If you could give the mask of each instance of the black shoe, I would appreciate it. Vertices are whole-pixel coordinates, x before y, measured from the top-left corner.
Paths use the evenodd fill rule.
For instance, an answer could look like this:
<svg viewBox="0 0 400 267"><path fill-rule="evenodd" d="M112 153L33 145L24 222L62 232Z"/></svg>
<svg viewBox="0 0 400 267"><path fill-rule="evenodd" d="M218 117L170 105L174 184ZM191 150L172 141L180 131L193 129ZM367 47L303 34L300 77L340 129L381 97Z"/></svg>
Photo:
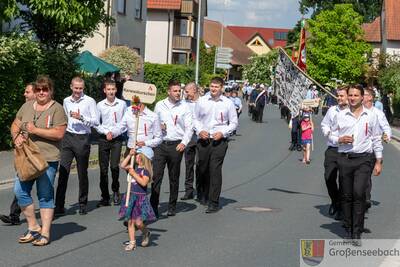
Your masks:
<svg viewBox="0 0 400 267"><path fill-rule="evenodd" d="M176 210L174 209L169 209L167 215L169 217L175 216L176 214Z"/></svg>
<svg viewBox="0 0 400 267"><path fill-rule="evenodd" d="M208 206L208 207L205 212L206 213L210 214L211 213L215 213L219 211L219 208L215 206Z"/></svg>
<svg viewBox="0 0 400 267"><path fill-rule="evenodd" d="M339 221L343 220L343 214L341 210L337 210L336 214L334 218L335 220Z"/></svg>
<svg viewBox="0 0 400 267"><path fill-rule="evenodd" d="M329 208L329 211L328 212L330 216L336 215L335 214L337 211L337 207L336 205L332 203Z"/></svg>
<svg viewBox="0 0 400 267"><path fill-rule="evenodd" d="M185 194L182 198L181 196L181 200L189 200L194 198L193 193L188 193L190 194Z"/></svg>
<svg viewBox="0 0 400 267"><path fill-rule="evenodd" d="M295 144L294 146L293 142L289 148L290 152L291 151L295 150Z"/></svg>
<svg viewBox="0 0 400 267"><path fill-rule="evenodd" d="M114 192L113 195L113 205L114 205L116 206L121 204L121 200L120 193L118 192Z"/></svg>
<svg viewBox="0 0 400 267"><path fill-rule="evenodd" d="M159 213L158 208L154 209L156 208L153 208L154 213L157 219L159 219Z"/></svg>
<svg viewBox="0 0 400 267"><path fill-rule="evenodd" d="M299 151L299 152L303 150L302 146L301 145L297 145L297 149L296 147L297 151Z"/></svg>
<svg viewBox="0 0 400 267"><path fill-rule="evenodd" d="M61 216L65 215L66 212L64 207L55 207L54 211L54 215L57 216Z"/></svg>
<svg viewBox="0 0 400 267"><path fill-rule="evenodd" d="M353 237L352 233L350 229L346 229L345 235L344 238L345 239L351 240Z"/></svg>
<svg viewBox="0 0 400 267"><path fill-rule="evenodd" d="M353 239L352 244L353 242L353 246L358 246L358 247L362 246L361 239L361 234L359 233L355 233L352 238Z"/></svg>
<svg viewBox="0 0 400 267"><path fill-rule="evenodd" d="M371 207L372 205L371 200L366 200L365 207L366 211L368 211Z"/></svg>
<svg viewBox="0 0 400 267"><path fill-rule="evenodd" d="M19 217L15 217L4 215L0 215L0 220L5 223L8 224L14 225L18 225L21 224Z"/></svg>
<svg viewBox="0 0 400 267"><path fill-rule="evenodd" d="M102 199L97 203L96 207L99 207L97 208L101 207L110 206L110 201L108 200Z"/></svg>
<svg viewBox="0 0 400 267"><path fill-rule="evenodd" d="M87 213L87 206L85 205L80 205L79 212L80 215L86 215Z"/></svg>

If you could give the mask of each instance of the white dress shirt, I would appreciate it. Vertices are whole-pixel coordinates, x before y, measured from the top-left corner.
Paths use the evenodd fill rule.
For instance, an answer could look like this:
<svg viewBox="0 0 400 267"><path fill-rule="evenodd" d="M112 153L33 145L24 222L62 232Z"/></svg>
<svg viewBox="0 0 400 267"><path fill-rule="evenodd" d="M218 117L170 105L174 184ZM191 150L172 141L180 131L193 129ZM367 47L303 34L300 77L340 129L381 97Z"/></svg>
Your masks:
<svg viewBox="0 0 400 267"><path fill-rule="evenodd" d="M71 133L78 134L91 134L91 127L99 126L98 113L96 103L94 99L84 94L83 93L78 100L74 100L71 96L65 98L63 102L63 106L65 111L68 118L68 123L66 131ZM79 112L82 119L76 119L70 116L70 112Z"/></svg>
<svg viewBox="0 0 400 267"><path fill-rule="evenodd" d="M378 122L380 127L381 133L385 133L390 141L391 140L392 132L390 125L387 120L386 116L385 116L384 112L379 109L375 107L373 107L369 110L371 110L376 114L378 118Z"/></svg>
<svg viewBox="0 0 400 267"><path fill-rule="evenodd" d="M97 105L98 112L100 125L96 127L97 132L101 134L106 135L111 131L113 138L115 138L123 133L120 128L122 127L121 122L127 107L125 101L121 100L122 99L115 98L114 102L110 103L107 99L100 101Z"/></svg>
<svg viewBox="0 0 400 267"><path fill-rule="evenodd" d="M381 133L377 115L364 107L359 118L356 118L352 112L348 109L341 110L337 115L337 120L335 128L337 127L338 137L347 136L353 136L354 140L352 144L339 144L338 152L343 153L375 153L376 158L382 158L383 148L381 138Z"/></svg>
<svg viewBox="0 0 400 267"><path fill-rule="evenodd" d="M338 133L337 129L333 130L334 126L336 123L336 119L338 112L339 114L340 109L338 105L329 108L321 123L321 127L323 135L328 138L327 142L327 146L334 147L338 147Z"/></svg>
<svg viewBox="0 0 400 267"><path fill-rule="evenodd" d="M170 102L168 98L166 98L156 104L154 111L158 116L161 123L166 125L166 129L163 133L163 140L168 141L176 141L181 140L181 143L186 146L192 138L193 130L193 122L192 118L193 116L189 105L184 101L179 101L175 103Z"/></svg>
<svg viewBox="0 0 400 267"><path fill-rule="evenodd" d="M216 101L210 96L205 95L199 99L195 107L195 118L194 125L196 132L199 136L200 131L205 131L212 135L218 132L221 132L225 138L229 137L232 132L237 129L238 121L236 110L233 102L226 97L221 95Z"/></svg>
<svg viewBox="0 0 400 267"><path fill-rule="evenodd" d="M139 116L139 124L137 138L136 142L144 141L146 146L154 148L160 144L162 140L161 133L160 122L157 115L149 109L146 106ZM132 107L128 107L125 112L120 127L116 132L119 135L121 131L123 132L127 130L128 132L128 148L135 148L134 138L136 127L136 117L132 110Z"/></svg>

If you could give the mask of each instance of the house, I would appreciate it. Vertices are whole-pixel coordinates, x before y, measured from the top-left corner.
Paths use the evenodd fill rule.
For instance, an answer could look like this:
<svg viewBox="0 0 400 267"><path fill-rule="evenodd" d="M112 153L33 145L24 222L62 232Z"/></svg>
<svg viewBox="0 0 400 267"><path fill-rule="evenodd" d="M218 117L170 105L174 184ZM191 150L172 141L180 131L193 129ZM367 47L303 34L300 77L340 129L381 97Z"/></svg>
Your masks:
<svg viewBox="0 0 400 267"><path fill-rule="evenodd" d="M246 44L241 40L226 27L219 22L211 20L206 19L204 22L204 41L208 47L214 46L219 47L221 46L221 40L222 42L222 47L228 47L233 49L232 55L233 53L232 59L230 64L233 66L229 74L229 79L241 79L241 66L251 63L249 59L254 54L252 50L246 46Z"/></svg>
<svg viewBox="0 0 400 267"><path fill-rule="evenodd" d="M147 10L146 8L147 0L107 0L105 7L107 11L107 14L111 15L115 20L115 24L111 27L107 27L104 25L100 25L99 30L95 33L93 37L86 39L85 44L81 51L88 50L95 55L99 55L103 51L112 46L121 45L127 46L137 51L143 58L145 53L145 36L146 26Z"/></svg>
<svg viewBox="0 0 400 267"><path fill-rule="evenodd" d="M377 17L373 22L365 24L362 26L365 33L364 37L366 41L372 45L375 53L385 53L391 55L395 55L400 56L400 17L397 13L400 9L400 0L384 0L382 4L381 16Z"/></svg>
<svg viewBox="0 0 400 267"><path fill-rule="evenodd" d="M147 7L148 13L146 29L146 45L145 62L164 64L187 64L195 58L196 50L197 30L198 22L202 23L202 19L207 13L207 0L202 0L202 13L200 17L198 13L199 0L147 0Z"/></svg>
<svg viewBox="0 0 400 267"><path fill-rule="evenodd" d="M258 55L264 54L270 52L273 48L280 47L285 47L287 43L287 39L288 33L291 29L275 28L247 27L242 26L227 26L227 28L249 47L252 51Z"/></svg>

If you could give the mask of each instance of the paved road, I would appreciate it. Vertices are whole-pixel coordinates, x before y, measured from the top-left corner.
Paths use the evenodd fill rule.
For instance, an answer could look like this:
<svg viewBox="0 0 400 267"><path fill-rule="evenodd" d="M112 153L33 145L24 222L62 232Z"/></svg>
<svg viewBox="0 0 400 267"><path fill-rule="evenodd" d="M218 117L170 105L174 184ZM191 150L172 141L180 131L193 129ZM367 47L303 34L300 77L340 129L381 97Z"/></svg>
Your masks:
<svg viewBox="0 0 400 267"><path fill-rule="evenodd" d="M327 216L329 201L322 176L324 143L318 129L315 138L315 150L312 155L313 160L310 166L305 166L299 162L300 152L288 152L289 134L286 124L280 119L276 108L269 107L265 115L267 123L259 124L251 122L245 113L240 119L240 134L230 144L223 171L222 210L215 214L204 214L205 208L194 201L179 202L177 216L170 218L163 217L151 225L152 237L151 246L147 248L139 247L133 254L123 251L122 241L127 240L127 234L117 218L117 207L95 208L96 201L99 197L98 180L98 170L90 170L90 214L81 217L77 213L77 179L74 174L70 179L67 202L72 206L67 206L69 215L54 220L52 235L53 244L44 248L37 248L30 245L21 245L16 242L17 236L24 232L26 225L16 226L0 226L0 266L166 266L299 266L299 238L320 239L339 238L344 234L340 224ZM374 205L367 217L366 225L372 232L365 238L400 238L400 204L398 165L400 153L393 145L385 145L385 163L383 175L374 179L373 197ZM7 212L8 204L12 198L11 189L2 189L0 193L0 212ZM166 213L168 182L164 180L161 199L162 211ZM253 206L273 209L269 212L252 212L240 210L240 208Z"/></svg>

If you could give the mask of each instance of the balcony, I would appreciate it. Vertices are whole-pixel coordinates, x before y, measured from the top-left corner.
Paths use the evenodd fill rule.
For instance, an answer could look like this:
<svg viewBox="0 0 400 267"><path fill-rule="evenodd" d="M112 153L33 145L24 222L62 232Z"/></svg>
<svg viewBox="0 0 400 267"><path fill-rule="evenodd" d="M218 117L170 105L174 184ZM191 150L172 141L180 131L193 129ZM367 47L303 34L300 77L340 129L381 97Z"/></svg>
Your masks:
<svg viewBox="0 0 400 267"><path fill-rule="evenodd" d="M193 16L197 17L198 8L198 4L193 1L195 0L182 0L181 9L181 15L185 16Z"/></svg>
<svg viewBox="0 0 400 267"><path fill-rule="evenodd" d="M184 36L174 35L173 37L172 44L172 48L176 50L185 50L190 51L195 43L194 38L190 36Z"/></svg>

